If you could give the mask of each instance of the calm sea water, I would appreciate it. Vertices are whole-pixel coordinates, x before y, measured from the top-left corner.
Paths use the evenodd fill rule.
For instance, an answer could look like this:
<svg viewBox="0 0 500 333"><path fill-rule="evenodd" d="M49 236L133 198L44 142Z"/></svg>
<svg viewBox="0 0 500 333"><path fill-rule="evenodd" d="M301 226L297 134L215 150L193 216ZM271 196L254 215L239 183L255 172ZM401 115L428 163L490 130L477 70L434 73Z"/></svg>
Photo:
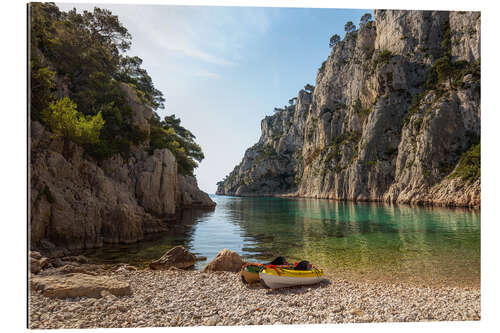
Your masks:
<svg viewBox="0 0 500 333"><path fill-rule="evenodd" d="M424 284L439 284L478 287L480 280L480 212L466 209L422 208L400 205L342 202L314 199L250 198L211 196L217 204L215 211L185 211L181 222L176 224L174 233L131 245L109 246L86 253L94 262L105 263L128 262L137 265L144 265L160 256L174 245L182 245L195 254L207 257L207 261L198 262L196 268L200 269L223 248L234 250L248 260L267 261L279 255L285 256L289 261L308 260L325 269L328 274L346 278L381 279L388 281L408 281Z"/></svg>

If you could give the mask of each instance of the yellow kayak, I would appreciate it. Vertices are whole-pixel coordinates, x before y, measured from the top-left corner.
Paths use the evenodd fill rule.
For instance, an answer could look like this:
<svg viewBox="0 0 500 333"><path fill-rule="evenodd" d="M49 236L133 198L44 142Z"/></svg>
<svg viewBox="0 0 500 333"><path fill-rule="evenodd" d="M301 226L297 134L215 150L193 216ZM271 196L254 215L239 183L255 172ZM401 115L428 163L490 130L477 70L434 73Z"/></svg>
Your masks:
<svg viewBox="0 0 500 333"><path fill-rule="evenodd" d="M259 275L259 271L266 265L275 265L284 267L288 267L288 263L287 263L285 258L280 256L275 259L269 263L247 263L243 265L240 273L241 279L244 284L255 283L260 281Z"/></svg>
<svg viewBox="0 0 500 333"><path fill-rule="evenodd" d="M322 269L311 266L310 264L308 270L288 269L282 268L277 266L270 265L263 268L259 273L261 283L264 287L273 289L296 286L303 285L310 285L318 283L323 279L322 277L324 274Z"/></svg>

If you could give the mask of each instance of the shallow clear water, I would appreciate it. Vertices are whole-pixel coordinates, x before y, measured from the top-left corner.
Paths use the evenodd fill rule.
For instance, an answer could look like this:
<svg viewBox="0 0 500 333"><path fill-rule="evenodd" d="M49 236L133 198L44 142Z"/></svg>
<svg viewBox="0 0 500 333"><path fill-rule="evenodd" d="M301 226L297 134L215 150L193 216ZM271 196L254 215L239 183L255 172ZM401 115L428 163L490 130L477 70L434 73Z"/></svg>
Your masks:
<svg viewBox="0 0 500 333"><path fill-rule="evenodd" d="M211 196L218 204L214 211L186 211L181 222L175 226L175 233L152 240L131 245L109 246L86 253L95 261L109 263L128 262L141 265L159 257L174 245L183 245L195 254L207 257L207 261L197 262L197 268L201 268L223 248L234 250L247 259L258 261L270 260L279 255L283 255L290 261L308 260L325 269L329 274L348 278L381 279L391 281L410 281L423 284L438 284L479 287L480 277L480 211L464 209L427 208L369 203L340 202L315 199L251 198Z"/></svg>

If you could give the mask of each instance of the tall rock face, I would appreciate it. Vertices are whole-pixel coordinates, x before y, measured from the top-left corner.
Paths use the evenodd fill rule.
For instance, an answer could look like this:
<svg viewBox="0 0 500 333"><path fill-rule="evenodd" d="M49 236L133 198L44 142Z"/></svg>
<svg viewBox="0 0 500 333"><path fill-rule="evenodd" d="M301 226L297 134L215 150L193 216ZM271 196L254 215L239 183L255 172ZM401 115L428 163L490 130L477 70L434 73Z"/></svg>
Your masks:
<svg viewBox="0 0 500 333"><path fill-rule="evenodd" d="M54 135L38 122L34 121L30 123L30 218L29 231L31 248L54 254L103 246L104 243L131 243L144 239L146 235L169 230L169 223L175 220L177 214L181 209L195 207L214 207L215 203L207 195L198 188L195 178L178 174L176 158L168 149L157 149L151 154L142 146L134 146L127 160L120 155L98 162L87 156L81 146L64 140ZM149 133L149 120L152 115L151 109L139 103L134 91L127 86L123 85L133 112L132 119L134 125Z"/></svg>
<svg viewBox="0 0 500 333"><path fill-rule="evenodd" d="M300 163L302 147L304 143L302 135L311 100L311 93L301 90L298 95L296 105L283 109L278 109L276 113L263 119L261 123L262 134L259 142L247 150L241 163L229 175L224 181L218 183L217 194L253 196L273 195L277 193L287 193L297 189L295 175Z"/></svg>
<svg viewBox="0 0 500 333"><path fill-rule="evenodd" d="M262 134L258 143L247 150L242 162L218 185L217 194L249 196L279 195L348 200L470 206L480 206L480 178L465 179L457 176L457 166L462 156L480 140L480 12L452 12L377 10L373 21L363 25L359 30L347 33L343 41L334 46L331 54L318 71L316 85L311 93L301 90L297 97L297 104L284 110L277 109L274 115L261 121Z"/></svg>

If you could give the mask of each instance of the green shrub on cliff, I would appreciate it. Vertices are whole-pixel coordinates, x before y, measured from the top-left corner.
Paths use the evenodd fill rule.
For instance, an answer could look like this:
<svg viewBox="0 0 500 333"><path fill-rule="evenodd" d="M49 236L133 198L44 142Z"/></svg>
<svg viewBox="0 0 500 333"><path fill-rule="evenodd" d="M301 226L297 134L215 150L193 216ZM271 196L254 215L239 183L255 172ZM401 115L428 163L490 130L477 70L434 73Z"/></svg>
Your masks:
<svg viewBox="0 0 500 333"><path fill-rule="evenodd" d="M31 75L30 82L30 86L31 118L33 120L40 120L40 115L41 111L47 108L51 100L53 99L55 84L54 82L55 72L46 67L41 67L40 62L30 61L30 67Z"/></svg>
<svg viewBox="0 0 500 333"><path fill-rule="evenodd" d="M480 142L479 144L474 145L462 155L459 161L457 166L453 172L449 177L459 177L464 180L471 183L474 182L480 178L480 166L481 162L480 149Z"/></svg>
<svg viewBox="0 0 500 333"><path fill-rule="evenodd" d="M378 55L376 59L376 63L387 64L390 59L391 59L393 55L391 51L387 50L382 50Z"/></svg>
<svg viewBox="0 0 500 333"><path fill-rule="evenodd" d="M366 13L361 17L360 22L360 26L363 26L370 22L372 19L372 15L370 13Z"/></svg>
<svg viewBox="0 0 500 333"><path fill-rule="evenodd" d="M371 65L371 72L373 73L379 64L384 65L388 64L389 61L393 56L392 52L388 50L384 50L380 52L373 61Z"/></svg>
<svg viewBox="0 0 500 333"><path fill-rule="evenodd" d="M408 112L403 122L404 127L408 124L411 118L418 110L422 98L426 96L426 94L433 90L435 91L435 96L432 102L433 104L440 99L447 91L446 87L441 84L445 82L449 84L449 89L455 89L461 85L464 85L463 78L470 73L474 82L479 82L480 78L480 59L474 62L470 62L462 60L457 61L453 61L450 55L445 52L445 55L435 61L429 68L427 72L427 77L422 89L419 93L413 96L411 102Z"/></svg>
<svg viewBox="0 0 500 333"><path fill-rule="evenodd" d="M476 62L470 63L464 60L453 61L451 53L451 47L452 43L451 38L451 31L449 21L443 21L442 28L443 38L441 42L442 53L441 57L435 60L427 72L427 79L424 86L424 90L428 90L435 89L440 83L447 82L451 89L455 88L465 75L472 74L475 80L479 80L480 76L480 59Z"/></svg>
<svg viewBox="0 0 500 333"><path fill-rule="evenodd" d="M173 153L176 158L178 167L178 172L185 175L193 175L193 171L204 158L204 155L199 145L194 142L195 137L191 132L180 125L180 119L176 118L175 115L167 116L162 120L155 114L151 122L150 147L150 152L152 152L156 149L162 149L167 148Z"/></svg>
<svg viewBox="0 0 500 333"><path fill-rule="evenodd" d="M69 97L65 97L57 101L50 103L48 107L42 113L42 121L55 133L79 143L87 144L88 143L98 143L100 132L105 123L100 112L94 116L85 116L76 109L76 105Z"/></svg>

